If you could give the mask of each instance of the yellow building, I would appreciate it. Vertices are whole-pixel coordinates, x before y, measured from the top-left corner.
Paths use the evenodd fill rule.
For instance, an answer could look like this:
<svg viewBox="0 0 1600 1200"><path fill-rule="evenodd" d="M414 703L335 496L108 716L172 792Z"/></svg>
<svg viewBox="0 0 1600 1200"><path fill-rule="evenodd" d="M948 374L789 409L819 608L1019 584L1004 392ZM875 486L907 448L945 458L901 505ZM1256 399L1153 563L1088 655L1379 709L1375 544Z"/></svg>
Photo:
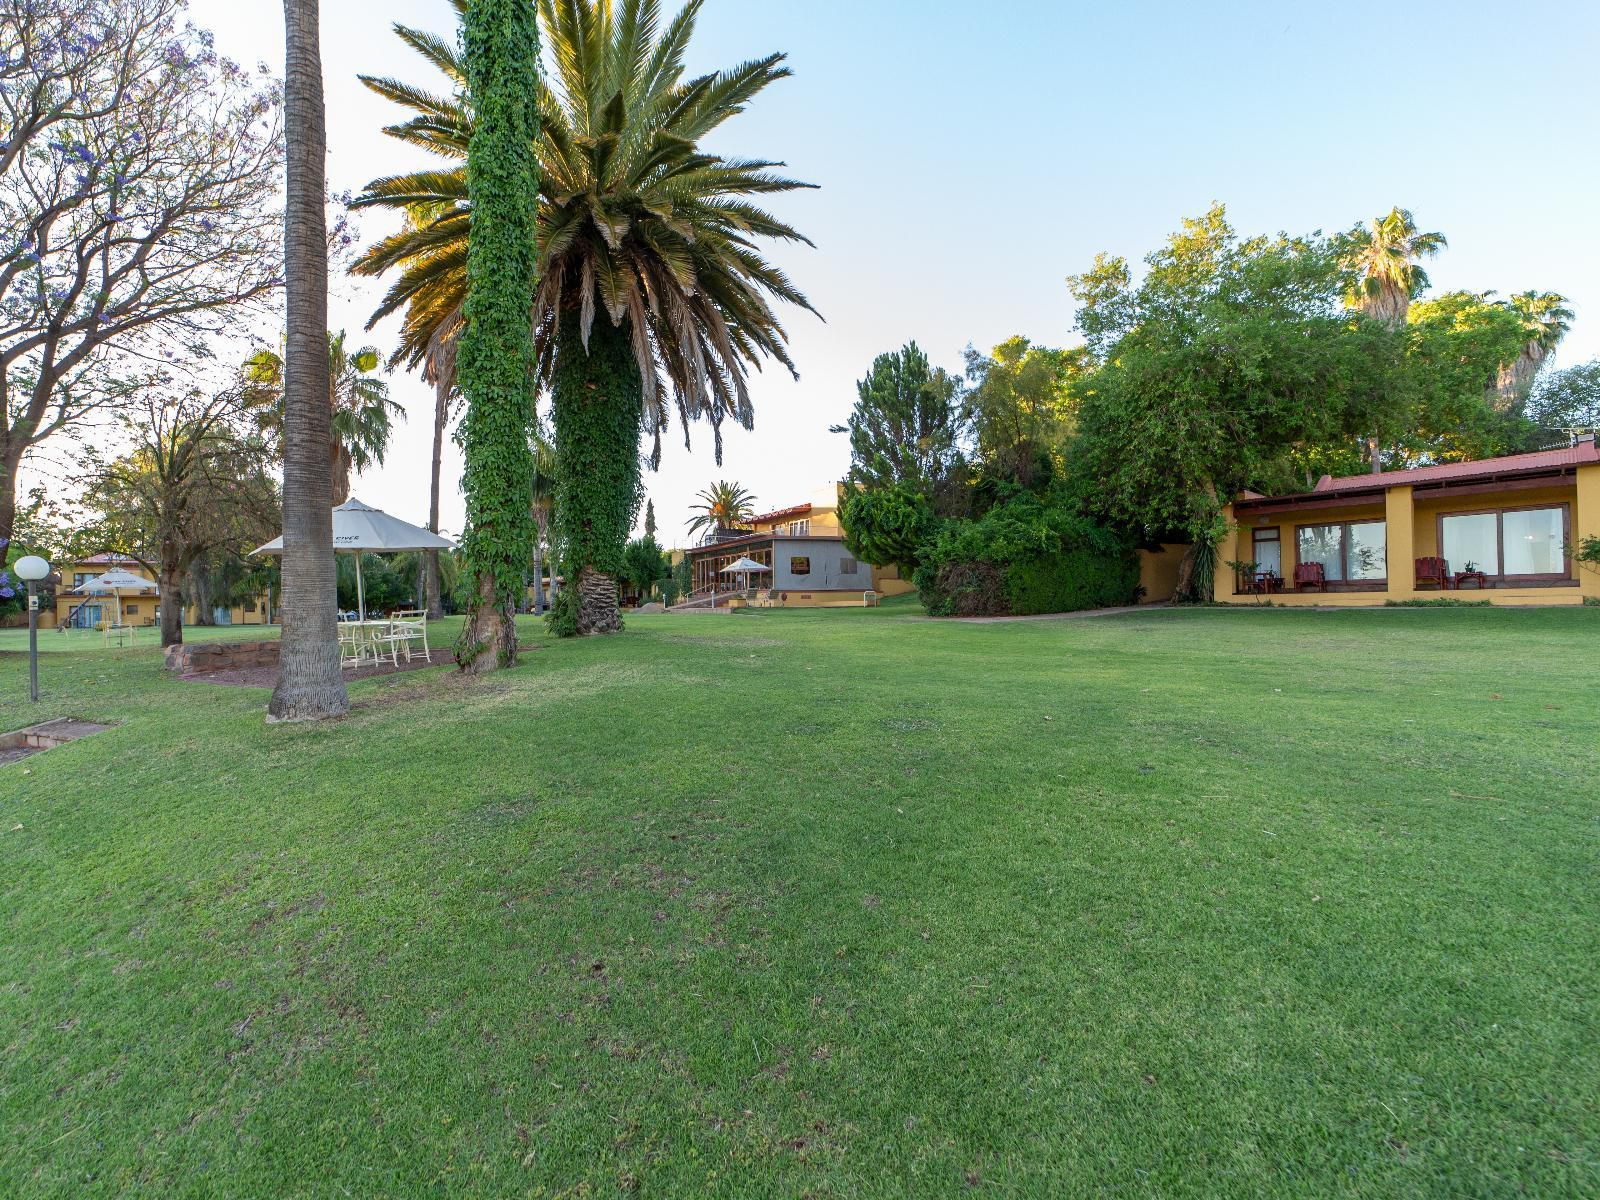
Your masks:
<svg viewBox="0 0 1600 1200"><path fill-rule="evenodd" d="M153 572L135 559L112 553L103 553L59 565L60 582L55 595L54 624L72 628L101 629L120 620L123 625L146 626L158 623L159 591ZM74 590L115 568L148 581L148 588L136 591L123 589L118 596L80 594Z"/></svg>
<svg viewBox="0 0 1600 1200"><path fill-rule="evenodd" d="M137 560L113 553L101 553L79 560L59 565L61 581L56 591L54 613L41 613L41 624L100 630L119 620L124 626L149 626L159 623L160 596L154 572ZM216 625L262 625L270 622L269 598L264 594L254 599L229 606L213 606L210 623ZM73 590L113 569L120 569L149 582L149 588L123 591L118 595L86 595ZM200 611L191 603L184 609L183 624L191 626L200 624Z"/></svg>
<svg viewBox="0 0 1600 1200"><path fill-rule="evenodd" d="M1579 567L1572 554L1585 537L1600 537L1600 454L1592 437L1573 446L1499 458L1321 480L1309 493L1275 497L1246 492L1224 511L1233 530L1220 549L1214 585L1217 600L1268 598L1280 604L1371 605L1447 594L1504 605L1575 605L1600 594L1600 573ZM1255 564L1248 573L1234 564Z"/></svg>
<svg viewBox="0 0 1600 1200"><path fill-rule="evenodd" d="M867 591L890 596L913 590L910 581L901 579L896 568L859 562L846 548L838 511L846 485L832 484L818 490L809 501L758 515L743 528L717 531L684 552L691 565L692 598L709 601L722 593L743 593L745 577L726 573L725 568L744 557L769 568L749 575L750 589L768 592L773 603L791 607L860 606Z"/></svg>

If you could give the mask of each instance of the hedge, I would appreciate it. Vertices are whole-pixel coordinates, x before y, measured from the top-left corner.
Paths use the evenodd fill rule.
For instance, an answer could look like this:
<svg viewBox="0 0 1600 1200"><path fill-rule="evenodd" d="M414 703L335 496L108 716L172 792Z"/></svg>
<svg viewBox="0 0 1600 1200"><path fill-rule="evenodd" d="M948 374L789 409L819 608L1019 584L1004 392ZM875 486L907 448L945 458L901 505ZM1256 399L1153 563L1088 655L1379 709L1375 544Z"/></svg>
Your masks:
<svg viewBox="0 0 1600 1200"><path fill-rule="evenodd" d="M922 550L915 581L929 614L940 616L1020 615L1072 611L1133 603L1139 595L1139 565L1135 549L1123 539L1050 498L1023 493L992 510L977 521L949 521Z"/></svg>

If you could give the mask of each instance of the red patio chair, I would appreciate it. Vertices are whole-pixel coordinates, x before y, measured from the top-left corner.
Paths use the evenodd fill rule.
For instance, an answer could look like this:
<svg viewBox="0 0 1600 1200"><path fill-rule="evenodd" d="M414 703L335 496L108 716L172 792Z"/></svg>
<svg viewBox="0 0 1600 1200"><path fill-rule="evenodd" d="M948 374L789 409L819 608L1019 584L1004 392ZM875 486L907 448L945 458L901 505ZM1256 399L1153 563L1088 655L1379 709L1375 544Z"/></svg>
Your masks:
<svg viewBox="0 0 1600 1200"><path fill-rule="evenodd" d="M1447 561L1440 557L1422 557L1415 560L1415 582L1417 586L1427 583L1436 584L1441 590L1451 586L1451 576Z"/></svg>
<svg viewBox="0 0 1600 1200"><path fill-rule="evenodd" d="M1327 584L1323 564L1316 562L1308 562L1295 565L1294 582L1296 591L1301 591L1308 587L1314 587L1323 592L1327 592Z"/></svg>

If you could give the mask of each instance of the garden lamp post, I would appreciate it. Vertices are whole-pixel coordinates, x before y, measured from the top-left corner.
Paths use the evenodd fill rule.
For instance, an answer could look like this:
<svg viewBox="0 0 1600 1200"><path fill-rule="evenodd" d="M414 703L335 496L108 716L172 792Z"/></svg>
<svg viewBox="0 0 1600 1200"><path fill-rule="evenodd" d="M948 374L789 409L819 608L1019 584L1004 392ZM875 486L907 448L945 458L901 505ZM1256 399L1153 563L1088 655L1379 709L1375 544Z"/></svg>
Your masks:
<svg viewBox="0 0 1600 1200"><path fill-rule="evenodd" d="M27 583L28 603L30 674L30 701L37 703L39 699L37 659L37 633L38 605L37 584L49 574L50 565L43 557L28 555L17 560L14 566L17 575Z"/></svg>

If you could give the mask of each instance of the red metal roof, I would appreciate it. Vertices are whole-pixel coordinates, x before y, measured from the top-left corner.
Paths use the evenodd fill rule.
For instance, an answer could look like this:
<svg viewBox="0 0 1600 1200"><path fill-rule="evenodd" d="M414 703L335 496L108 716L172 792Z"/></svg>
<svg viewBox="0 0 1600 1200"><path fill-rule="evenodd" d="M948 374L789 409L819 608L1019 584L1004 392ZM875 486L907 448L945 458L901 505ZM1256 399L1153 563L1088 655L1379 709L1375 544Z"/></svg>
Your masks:
<svg viewBox="0 0 1600 1200"><path fill-rule="evenodd" d="M804 515L812 510L813 506L810 502L773 511L750 518L749 523L753 524L795 516Z"/></svg>
<svg viewBox="0 0 1600 1200"><path fill-rule="evenodd" d="M1367 488L1382 488L1439 482L1452 482L1486 479L1507 474L1556 470L1587 464L1600 463L1600 450L1592 440L1572 446L1480 460L1435 465L1334 478L1325 476L1314 487L1313 494Z"/></svg>

